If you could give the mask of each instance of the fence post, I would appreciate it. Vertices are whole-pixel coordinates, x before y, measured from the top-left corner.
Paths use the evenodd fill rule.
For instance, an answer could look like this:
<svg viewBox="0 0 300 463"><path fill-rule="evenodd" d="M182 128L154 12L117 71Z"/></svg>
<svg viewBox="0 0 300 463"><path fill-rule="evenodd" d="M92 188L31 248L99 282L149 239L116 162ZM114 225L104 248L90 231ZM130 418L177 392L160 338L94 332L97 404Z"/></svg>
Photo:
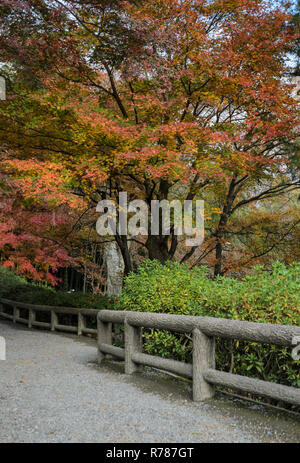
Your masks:
<svg viewBox="0 0 300 463"><path fill-rule="evenodd" d="M207 336L196 327L193 331L193 401L202 401L214 397L214 387L205 380L203 374L206 369L215 369L215 338Z"/></svg>
<svg viewBox="0 0 300 463"><path fill-rule="evenodd" d="M58 319L57 315L54 310L51 310L51 331L55 331L55 326L58 325Z"/></svg>
<svg viewBox="0 0 300 463"><path fill-rule="evenodd" d="M14 305L13 308L13 323L16 323L17 317L18 319L20 315L20 311L17 306Z"/></svg>
<svg viewBox="0 0 300 463"><path fill-rule="evenodd" d="M105 353L101 352L100 348L100 344L102 343L107 344L112 344L112 323L106 323L102 321L97 317L97 335L98 341L97 339L98 345L98 364L102 364L101 363L104 359L106 355Z"/></svg>
<svg viewBox="0 0 300 463"><path fill-rule="evenodd" d="M133 353L142 351L142 331L141 327L136 327L129 324L127 318L125 318L124 326L125 330L125 374L131 374L142 369L142 365L138 365L132 361L132 357Z"/></svg>
<svg viewBox="0 0 300 463"><path fill-rule="evenodd" d="M78 321L77 332L78 336L81 335L82 335L82 331L85 326L85 322L84 315L82 313L78 312Z"/></svg>
<svg viewBox="0 0 300 463"><path fill-rule="evenodd" d="M32 328L33 323L35 319L35 311L33 309L29 309L28 322L28 327L31 328Z"/></svg>

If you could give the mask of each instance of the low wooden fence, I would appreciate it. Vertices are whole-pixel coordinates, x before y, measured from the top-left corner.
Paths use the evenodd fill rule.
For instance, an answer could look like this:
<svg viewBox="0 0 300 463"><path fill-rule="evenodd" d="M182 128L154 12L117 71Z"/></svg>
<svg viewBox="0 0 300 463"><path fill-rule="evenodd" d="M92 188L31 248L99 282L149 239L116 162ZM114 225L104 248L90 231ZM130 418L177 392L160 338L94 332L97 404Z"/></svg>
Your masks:
<svg viewBox="0 0 300 463"><path fill-rule="evenodd" d="M11 300L0 298L0 317L6 319L11 320L15 323L21 323L26 325L30 328L35 326L45 328L55 332L55 330L76 333L79 335L86 334L97 334L97 330L86 326L86 317L88 316L96 319L99 310L95 309L82 309L63 307L57 307L42 305L35 305L13 301ZM77 315L77 321L76 326L72 325L67 325L59 323L59 314L68 315ZM46 312L50 313L51 318L49 322L41 321L36 320L36 312ZM26 318L20 316L20 310L24 309L27 314ZM12 312L7 314L7 307Z"/></svg>
<svg viewBox="0 0 300 463"><path fill-rule="evenodd" d="M208 317L200 317L147 313L102 310L98 314L98 360L100 364L107 354L125 360L125 374L131 374L139 370L142 365L158 368L193 380L193 401L202 401L214 396L214 386L218 385L294 404L300 405L300 389L220 371L215 369L215 337L234 339L283 346L292 346L293 338L300 335L300 327L292 326L265 324ZM193 339L193 363L189 364L172 360L149 355L142 352L142 327L185 333L192 333ZM112 345L112 323L125 325L125 349Z"/></svg>

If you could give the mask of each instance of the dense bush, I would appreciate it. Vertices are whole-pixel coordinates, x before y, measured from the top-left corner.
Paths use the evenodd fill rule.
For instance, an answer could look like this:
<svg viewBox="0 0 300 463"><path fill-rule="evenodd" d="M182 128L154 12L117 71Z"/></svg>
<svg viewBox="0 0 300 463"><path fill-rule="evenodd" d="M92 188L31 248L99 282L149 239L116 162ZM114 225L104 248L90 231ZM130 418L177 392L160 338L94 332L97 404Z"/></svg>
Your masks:
<svg viewBox="0 0 300 463"><path fill-rule="evenodd" d="M31 304L38 305L43 305L80 308L97 309L113 309L114 299L104 296L100 296L87 293L77 292L65 292L60 290L56 290L52 287L46 286L42 284L28 282L23 278L16 275L9 270L0 266L0 297ZM74 325L74 315L65 314L60 316L60 323L68 325ZM95 317L88 317L86 321L88 328L96 328L96 321ZM38 315L40 321L49 322L49 313L43 312Z"/></svg>
<svg viewBox="0 0 300 463"><path fill-rule="evenodd" d="M136 274L131 273L126 279L124 288L115 307L119 310L127 310L221 317L226 318L266 323L299 324L300 318L300 264L294 264L287 268L279 263L274 264L270 273L257 266L253 273L239 281L232 278L222 277L212 280L208 276L206 268L195 268L190 270L184 265L173 263L164 266L156 261L146 261ZM300 386L299 362L293 361L290 354L291 349L260 345L256 343L244 342L217 339L216 361L218 369L294 386ZM154 330L147 330L144 335L144 348L149 353L191 362L192 343L189 336Z"/></svg>
<svg viewBox="0 0 300 463"><path fill-rule="evenodd" d="M104 296L100 296L79 292L70 292L70 293L59 290L58 291L51 287L27 282L24 278L18 276L9 270L0 266L0 297L10 299L21 302L41 305L45 305L70 307L85 308L106 309L110 309L113 307L114 299Z"/></svg>

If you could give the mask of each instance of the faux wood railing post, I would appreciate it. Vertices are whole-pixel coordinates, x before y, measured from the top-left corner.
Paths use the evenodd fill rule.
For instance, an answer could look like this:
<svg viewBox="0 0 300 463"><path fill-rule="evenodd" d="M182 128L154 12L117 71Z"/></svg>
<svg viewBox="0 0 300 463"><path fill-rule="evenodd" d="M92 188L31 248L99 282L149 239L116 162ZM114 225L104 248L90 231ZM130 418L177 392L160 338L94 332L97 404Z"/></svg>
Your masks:
<svg viewBox="0 0 300 463"><path fill-rule="evenodd" d="M98 318L97 322L98 342L98 363L101 364L101 362L105 359L106 355L105 353L101 351L100 347L100 343L112 345L112 323L107 323L103 322Z"/></svg>
<svg viewBox="0 0 300 463"><path fill-rule="evenodd" d="M51 331L55 331L55 326L58 325L58 317L55 311L53 309L51 312Z"/></svg>
<svg viewBox="0 0 300 463"><path fill-rule="evenodd" d="M202 401L214 397L214 386L207 382L204 378L204 372L208 369L215 369L215 339L207 336L196 327L193 331L193 401Z"/></svg>
<svg viewBox="0 0 300 463"><path fill-rule="evenodd" d="M18 319L20 315L20 311L17 306L13 306L13 323L16 323L17 317Z"/></svg>
<svg viewBox="0 0 300 463"><path fill-rule="evenodd" d="M133 354L138 352L142 352L142 330L140 327L136 327L129 324L127 319L125 317L124 329L125 327L125 374L133 374L133 373L141 370L142 366L138 365L137 363L133 362L132 358Z"/></svg>
<svg viewBox="0 0 300 463"><path fill-rule="evenodd" d="M32 328L33 323L35 320L35 311L31 309L29 309L28 320L28 327L31 328Z"/></svg>
<svg viewBox="0 0 300 463"><path fill-rule="evenodd" d="M85 326L84 320L84 316L79 311L78 316L78 321L77 332L78 336L81 335L82 335L82 331Z"/></svg>

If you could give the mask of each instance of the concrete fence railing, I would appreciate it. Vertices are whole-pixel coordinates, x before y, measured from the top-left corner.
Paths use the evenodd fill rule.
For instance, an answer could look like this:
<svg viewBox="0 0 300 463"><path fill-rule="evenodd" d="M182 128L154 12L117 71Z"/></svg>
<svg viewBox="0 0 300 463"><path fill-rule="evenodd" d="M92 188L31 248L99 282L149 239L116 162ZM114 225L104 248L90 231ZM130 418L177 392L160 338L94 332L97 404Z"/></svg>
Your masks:
<svg viewBox="0 0 300 463"><path fill-rule="evenodd" d="M34 327L40 327L56 331L54 330L76 333L79 335L86 334L96 334L98 330L86 327L86 316L92 317L96 318L99 310L95 309L82 309L63 307L57 307L42 305L36 305L18 302L6 299L0 298L0 317L6 319L11 320L15 323L21 323L27 325L29 328ZM77 315L77 321L76 325L66 325L59 323L59 314L70 315ZM48 322L36 320L36 312L46 312L50 313L50 321ZM20 312L21 309L25 309L27 318L21 317ZM12 313L5 312L6 308L10 308Z"/></svg>
<svg viewBox="0 0 300 463"><path fill-rule="evenodd" d="M300 389L220 371L215 369L215 337L234 339L283 346L292 346L293 338L300 336L300 327L249 322L207 317L199 317L151 313L125 312L109 310L103 310L98 313L98 362L102 362L106 354L125 360L125 374L131 374L139 370L141 366L148 366L174 373L187 378L192 378L193 384L193 401L200 401L212 398L214 394L214 386L218 385L295 404L300 406ZM189 364L172 360L149 355L142 352L142 327L185 333L191 333L193 338L193 363ZM125 325L125 349L120 348L112 345L112 323Z"/></svg>
<svg viewBox="0 0 300 463"><path fill-rule="evenodd" d="M100 364L107 354L125 360L125 374L131 374L140 370L142 366L153 367L193 379L193 400L200 401L212 398L214 394L214 386L219 385L295 404L300 406L300 389L220 371L215 369L215 337L240 340L275 345L292 347L294 338L300 338L300 327L249 322L208 317L195 317L191 316L90 309L81 309L28 304L0 298L0 318L11 320L15 323L25 324L29 327L41 327L46 329L70 332L78 334L96 334L97 330L86 326L86 316L97 318L98 334L98 360ZM142 352L142 328L150 328L192 334L193 340L193 360L191 364L149 355ZM125 330L125 349L117 347L112 344L112 324L124 324ZM76 325L66 325L59 322L59 315L77 315ZM36 312L50 312L50 322L37 321ZM12 313L7 313L8 307ZM20 313L21 309L23 313L22 318Z"/></svg>

